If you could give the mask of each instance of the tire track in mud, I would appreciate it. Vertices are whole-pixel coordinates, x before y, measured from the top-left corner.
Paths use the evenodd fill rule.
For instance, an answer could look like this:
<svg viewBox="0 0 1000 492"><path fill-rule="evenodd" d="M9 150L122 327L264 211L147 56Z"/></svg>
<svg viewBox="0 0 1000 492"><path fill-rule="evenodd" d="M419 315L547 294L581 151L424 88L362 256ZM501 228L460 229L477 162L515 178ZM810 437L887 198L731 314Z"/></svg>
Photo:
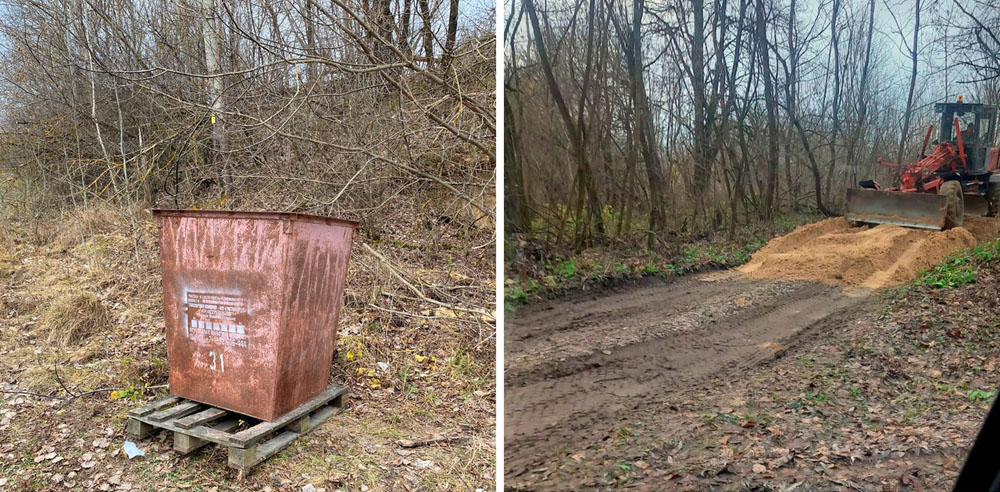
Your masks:
<svg viewBox="0 0 1000 492"><path fill-rule="evenodd" d="M605 293L598 292L532 307L507 316L505 324L505 478L512 482L522 482L533 470L546 467L606 437L636 412L646 407L668 403L701 382L714 377L739 378L743 372L774 359L799 338L823 329L823 319L846 311L863 301L864 295L843 296L840 288L814 283L749 280L740 275L699 276Z"/></svg>

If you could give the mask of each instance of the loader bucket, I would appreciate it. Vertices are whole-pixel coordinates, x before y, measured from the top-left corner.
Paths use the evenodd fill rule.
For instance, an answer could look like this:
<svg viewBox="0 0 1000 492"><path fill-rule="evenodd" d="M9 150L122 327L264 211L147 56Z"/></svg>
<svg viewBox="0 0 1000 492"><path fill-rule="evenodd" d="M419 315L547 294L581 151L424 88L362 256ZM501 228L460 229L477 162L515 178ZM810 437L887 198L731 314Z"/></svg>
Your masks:
<svg viewBox="0 0 1000 492"><path fill-rule="evenodd" d="M861 223L892 224L908 227L938 230L944 230L946 214L946 197L941 195L925 193L882 191L867 189L848 189L845 217L848 221Z"/></svg>
<svg viewBox="0 0 1000 492"><path fill-rule="evenodd" d="M981 195L971 194L964 194L964 215L969 216L988 216L988 205L985 197Z"/></svg>

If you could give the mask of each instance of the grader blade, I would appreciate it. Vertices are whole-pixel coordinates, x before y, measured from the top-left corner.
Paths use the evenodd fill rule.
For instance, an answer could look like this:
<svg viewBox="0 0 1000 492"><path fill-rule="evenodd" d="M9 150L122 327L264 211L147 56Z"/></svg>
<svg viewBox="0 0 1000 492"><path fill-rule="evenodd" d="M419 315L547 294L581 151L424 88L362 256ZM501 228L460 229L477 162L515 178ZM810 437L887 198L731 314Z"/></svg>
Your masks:
<svg viewBox="0 0 1000 492"><path fill-rule="evenodd" d="M986 199L984 196L972 194L964 194L964 216L988 216L988 204Z"/></svg>
<svg viewBox="0 0 1000 492"><path fill-rule="evenodd" d="M943 230L945 226L946 210L946 196L936 194L883 191L867 189L848 189L845 217L848 221L859 223L880 224L892 224L908 227L938 230Z"/></svg>

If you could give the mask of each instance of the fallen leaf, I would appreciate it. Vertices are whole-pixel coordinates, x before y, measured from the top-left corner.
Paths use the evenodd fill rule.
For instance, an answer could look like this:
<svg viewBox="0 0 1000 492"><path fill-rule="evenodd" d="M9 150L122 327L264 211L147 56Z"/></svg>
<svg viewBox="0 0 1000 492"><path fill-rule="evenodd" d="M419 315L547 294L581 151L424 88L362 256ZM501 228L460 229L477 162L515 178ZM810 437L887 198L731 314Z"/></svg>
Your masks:
<svg viewBox="0 0 1000 492"><path fill-rule="evenodd" d="M444 307L438 307L434 312L435 316L439 317L452 318L457 318L457 315L454 310Z"/></svg>

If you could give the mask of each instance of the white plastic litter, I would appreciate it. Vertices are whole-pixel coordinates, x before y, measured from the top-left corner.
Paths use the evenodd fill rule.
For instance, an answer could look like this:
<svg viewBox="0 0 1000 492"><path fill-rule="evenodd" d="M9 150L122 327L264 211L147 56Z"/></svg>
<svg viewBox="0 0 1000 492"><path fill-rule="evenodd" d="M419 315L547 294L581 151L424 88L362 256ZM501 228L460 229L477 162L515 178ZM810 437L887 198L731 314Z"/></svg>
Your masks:
<svg viewBox="0 0 1000 492"><path fill-rule="evenodd" d="M136 444L130 441L125 441L123 447L124 450L129 459L133 459L137 456L144 456L145 452L138 448Z"/></svg>

